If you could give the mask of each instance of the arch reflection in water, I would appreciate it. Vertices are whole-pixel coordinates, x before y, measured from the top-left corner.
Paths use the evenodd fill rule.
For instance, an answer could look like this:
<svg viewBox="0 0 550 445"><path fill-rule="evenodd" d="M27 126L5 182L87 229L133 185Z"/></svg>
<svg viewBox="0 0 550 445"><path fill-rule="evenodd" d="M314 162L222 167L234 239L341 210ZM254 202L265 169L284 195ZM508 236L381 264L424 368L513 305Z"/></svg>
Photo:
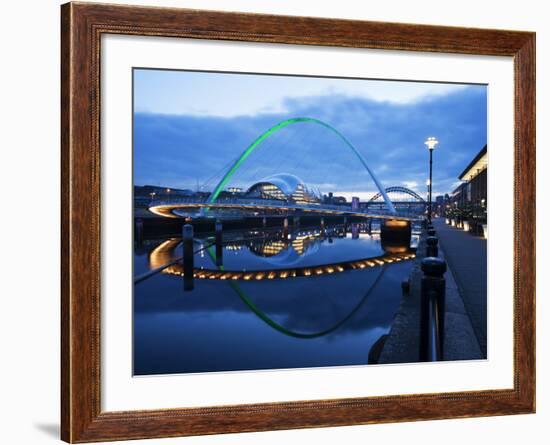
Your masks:
<svg viewBox="0 0 550 445"><path fill-rule="evenodd" d="M374 288L378 283L383 275L386 267L381 267L376 278L357 305L352 308L349 313L338 321L333 325L325 329L316 332L308 333L298 332L285 327L278 323L254 304L248 295L237 283L230 281L229 284L234 291L249 308L255 314L269 326L282 333L291 337L306 339L310 339L325 336L335 331L353 316L363 305ZM215 266L216 262L215 254L212 248L208 248L207 251ZM220 271L224 273L223 266L219 266Z"/></svg>
<svg viewBox="0 0 550 445"><path fill-rule="evenodd" d="M365 228L357 228L358 238L353 240L351 232L337 234L338 227L328 227L323 236L319 228L305 229L290 234L283 250L270 256L257 255L265 243L282 241L282 235L275 231L271 233L251 232L229 235L225 246L223 270L219 271L207 250L195 256L196 274L209 270L223 275L229 273L228 268L238 265L241 273L243 265L249 271L256 267L263 278L233 280L197 278L193 292L182 292L182 279L169 272L158 274L135 287L135 353L134 373L138 375L290 368L368 364L368 353L376 341L389 330L400 300L400 281L410 271L411 261L383 262L380 258L393 256L382 249L379 237L368 234ZM287 265L278 264L292 251L292 267L313 270L313 266L322 264L322 258L332 258L337 250L341 250L340 258L356 262L369 251L373 256L360 261L366 265L338 273L312 273L308 276L269 279L266 268L290 270ZM169 258L177 258L181 253L181 247L175 238L169 245L159 241L156 245L165 254L172 248ZM292 241L305 236L311 237L304 249L295 250ZM243 235L258 239L239 242ZM197 246L208 244L210 238L204 238ZM156 259L156 253L147 255ZM380 266L373 258L380 259ZM408 249L405 255L412 255Z"/></svg>
<svg viewBox="0 0 550 445"><path fill-rule="evenodd" d="M194 292L183 293L181 279L175 276L160 274L136 287L135 314L134 372L138 375L292 368L367 364L369 351L380 336L388 333L400 300L400 278L410 270L410 262L391 263L381 268L361 269L345 273L274 281L245 281L197 280ZM230 285L237 284L252 304L267 317L288 332L296 335L286 335L255 314Z"/></svg>

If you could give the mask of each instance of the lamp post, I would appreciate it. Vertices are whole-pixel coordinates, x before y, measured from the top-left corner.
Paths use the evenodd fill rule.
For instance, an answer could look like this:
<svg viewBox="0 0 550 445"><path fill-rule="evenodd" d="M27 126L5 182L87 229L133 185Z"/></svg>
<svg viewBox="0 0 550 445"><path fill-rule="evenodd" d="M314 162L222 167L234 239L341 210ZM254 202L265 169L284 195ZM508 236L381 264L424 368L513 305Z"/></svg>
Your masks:
<svg viewBox="0 0 550 445"><path fill-rule="evenodd" d="M428 220L431 224L432 208L432 153L436 146L440 142L434 137L428 137L426 141L424 142L427 147L429 151L430 156L429 165L429 193L428 214Z"/></svg>

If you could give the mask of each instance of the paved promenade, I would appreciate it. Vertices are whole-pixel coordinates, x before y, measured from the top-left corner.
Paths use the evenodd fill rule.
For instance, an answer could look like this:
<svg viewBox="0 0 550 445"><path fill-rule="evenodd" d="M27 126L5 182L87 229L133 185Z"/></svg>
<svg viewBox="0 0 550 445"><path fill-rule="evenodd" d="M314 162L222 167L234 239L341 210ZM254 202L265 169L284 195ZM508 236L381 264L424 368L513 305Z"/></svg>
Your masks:
<svg viewBox="0 0 550 445"><path fill-rule="evenodd" d="M385 338L380 350L376 363L382 364L389 363L412 363L419 362L421 281L423 274L420 266L426 250L425 234L423 234L418 245L417 253L409 279L410 287L410 294L403 297L389 334ZM467 311L451 268L449 267L445 275L446 281L446 296L445 319L444 360L475 360L487 357L482 352L469 315ZM441 248L438 255L448 262L448 258ZM442 230L438 230L438 237ZM455 236L451 232L450 237Z"/></svg>
<svg viewBox="0 0 550 445"><path fill-rule="evenodd" d="M462 230L446 225L444 219L434 219L433 224L446 260L455 280L467 314L469 317L483 356L487 357L487 241L483 238L474 236Z"/></svg>

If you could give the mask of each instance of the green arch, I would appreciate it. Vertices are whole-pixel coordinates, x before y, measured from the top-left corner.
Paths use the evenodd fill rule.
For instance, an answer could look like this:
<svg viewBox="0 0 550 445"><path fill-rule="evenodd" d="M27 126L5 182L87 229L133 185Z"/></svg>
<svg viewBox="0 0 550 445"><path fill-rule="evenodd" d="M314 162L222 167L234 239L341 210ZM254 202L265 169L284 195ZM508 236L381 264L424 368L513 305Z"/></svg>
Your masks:
<svg viewBox="0 0 550 445"><path fill-rule="evenodd" d="M384 188L370 169L365 160L359 152L340 132L330 125L318 119L306 117L298 117L285 120L270 128L262 134L254 141L248 147L240 156L225 174L208 198L208 203L213 203L227 184L230 179L239 168L255 149L268 137L286 126L299 123L314 123L322 126L328 129L338 136L345 144L356 156L360 162L367 171L382 195L390 211L395 214L396 211Z"/></svg>

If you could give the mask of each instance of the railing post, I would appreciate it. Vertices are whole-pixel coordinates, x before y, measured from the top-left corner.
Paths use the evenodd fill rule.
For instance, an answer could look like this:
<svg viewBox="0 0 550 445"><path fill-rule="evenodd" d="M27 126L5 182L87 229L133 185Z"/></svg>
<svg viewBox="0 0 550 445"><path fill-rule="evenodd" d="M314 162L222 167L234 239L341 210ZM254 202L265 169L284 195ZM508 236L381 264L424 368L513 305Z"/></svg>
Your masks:
<svg viewBox="0 0 550 445"><path fill-rule="evenodd" d="M193 226L190 224L185 224L182 229L183 247L183 257L184 279L184 291L190 291L194 289L194 278L193 274L194 266L194 244L193 240L194 236L193 231Z"/></svg>
<svg viewBox="0 0 550 445"><path fill-rule="evenodd" d="M434 236L428 236L426 240L426 256L429 257L438 257L438 238Z"/></svg>
<svg viewBox="0 0 550 445"><path fill-rule="evenodd" d="M216 266L223 266L223 231L222 233L223 228L221 220L217 218L215 225L215 246L216 246L215 250L216 256Z"/></svg>
<svg viewBox="0 0 550 445"><path fill-rule="evenodd" d="M447 267L445 261L439 258L433 257L427 257L422 260L421 267L424 274L421 281L420 345L420 361L439 361L443 359L445 304L445 280L444 275Z"/></svg>

